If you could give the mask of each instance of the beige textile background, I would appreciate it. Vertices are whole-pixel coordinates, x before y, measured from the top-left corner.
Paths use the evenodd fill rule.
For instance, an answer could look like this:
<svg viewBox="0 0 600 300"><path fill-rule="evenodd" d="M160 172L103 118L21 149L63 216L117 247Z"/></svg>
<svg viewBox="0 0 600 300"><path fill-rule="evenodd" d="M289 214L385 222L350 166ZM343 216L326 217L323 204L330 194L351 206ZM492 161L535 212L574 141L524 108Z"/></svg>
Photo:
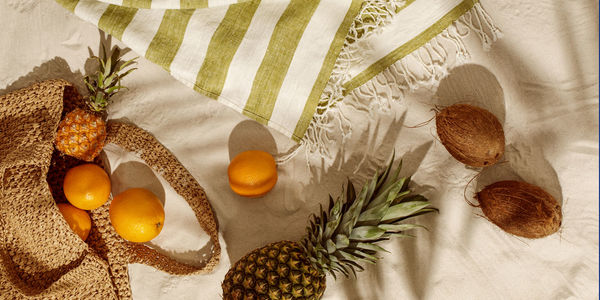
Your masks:
<svg viewBox="0 0 600 300"><path fill-rule="evenodd" d="M341 109L353 122L352 136L344 140L339 136L330 159L309 155L309 168L303 151L291 161L279 167L279 182L271 193L261 199L242 199L228 189L226 170L230 157L246 149L257 148L277 153L287 151L294 143L214 101L195 93L172 78L161 68L141 59L139 69L125 82L131 89L117 97L109 112L109 118L127 118L152 133L178 157L205 189L219 219L225 248L221 267L213 275L176 278L144 266L131 266L130 274L134 299L219 299L221 281L230 261L234 261L250 250L279 239L298 239L303 235L307 216L325 202L328 192L336 195L346 177L361 181L386 159L393 148L406 159L405 174L413 173L417 188L429 197L442 213L417 219L430 228L430 232L418 231L416 239L391 241L383 245L390 250L378 266L370 266L355 279L329 280L324 299L598 299L598 1L509 0L481 2L505 34L488 52L481 51L477 38L468 41L472 56L470 64L453 69L438 89L423 89L401 98L398 89L376 82L372 94L351 94ZM507 163L484 172L472 189L493 181L517 176L542 186L562 201L564 219L561 233L541 240L531 241L508 236L477 215L479 211L467 205L463 198L464 185L476 173L453 160L435 139L434 124L414 129L405 128L431 118L431 105L453 103L462 99L484 103L503 120L507 139ZM0 94L43 79L59 77L78 82L86 70L87 46L97 53L99 37L97 29L72 15L52 1L24 0L0 0ZM187 259L197 245L190 242L189 234L198 230L182 220L169 229L170 235L156 242L180 259ZM185 205L168 205L167 218L186 220ZM165 202L179 203L177 197L165 189ZM386 104L391 99L390 109L381 109L378 103Z"/></svg>

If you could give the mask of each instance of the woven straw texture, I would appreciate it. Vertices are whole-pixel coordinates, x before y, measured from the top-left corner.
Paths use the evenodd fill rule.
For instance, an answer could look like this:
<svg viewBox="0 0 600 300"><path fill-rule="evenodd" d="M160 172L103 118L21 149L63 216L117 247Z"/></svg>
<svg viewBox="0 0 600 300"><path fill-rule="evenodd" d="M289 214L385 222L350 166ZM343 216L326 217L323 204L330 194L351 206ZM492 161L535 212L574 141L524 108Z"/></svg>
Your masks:
<svg viewBox="0 0 600 300"><path fill-rule="evenodd" d="M81 97L67 81L54 80L43 82L1 97L0 116L0 299L131 299L127 268L127 263L143 263L172 274L182 275L209 273L218 264L220 253L217 225L214 214L202 188L176 158L149 133L133 125L109 121L107 142L115 144L136 153L168 182L189 203L202 227L210 236L212 243L211 255L206 262L198 265L191 265L178 262L142 244L128 242L119 237L110 224L108 212L110 200L100 208L90 211L93 226L86 242L82 241L68 226L56 206L56 202L65 202L61 189L62 181L68 168L84 163L56 153L52 143L61 115L81 104Z"/></svg>

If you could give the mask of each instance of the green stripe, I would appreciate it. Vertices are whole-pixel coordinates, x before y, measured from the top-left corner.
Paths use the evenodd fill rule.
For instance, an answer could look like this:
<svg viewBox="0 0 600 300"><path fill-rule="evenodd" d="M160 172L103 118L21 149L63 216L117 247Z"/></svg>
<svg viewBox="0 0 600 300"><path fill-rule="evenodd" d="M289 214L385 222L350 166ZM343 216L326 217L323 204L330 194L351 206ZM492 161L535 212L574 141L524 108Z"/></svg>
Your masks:
<svg viewBox="0 0 600 300"><path fill-rule="evenodd" d="M168 71L170 71L170 66L182 43L188 23L195 10L189 9L185 10L173 9L165 11L162 21L153 39L149 45L145 55L147 59L163 67Z"/></svg>
<svg viewBox="0 0 600 300"><path fill-rule="evenodd" d="M129 7L140 8L144 8L148 9L151 8L151 4L152 0L123 0L123 2L122 6Z"/></svg>
<svg viewBox="0 0 600 300"><path fill-rule="evenodd" d="M300 118L295 128L292 139L298 142L302 139L314 115L322 93L325 87L335 65L336 60L340 53L346 36L351 25L354 20L357 13L361 7L363 0L353 0L353 1L343 21L340 25L329 50L319 74L306 103Z"/></svg>
<svg viewBox="0 0 600 300"><path fill-rule="evenodd" d="M205 58L196 79L195 90L208 96L215 99L220 95L225 81L230 64L249 26L260 1L253 1L230 5L225 15L212 37L207 50Z"/></svg>
<svg viewBox="0 0 600 300"><path fill-rule="evenodd" d="M265 55L256 74L251 91L244 110L244 114L255 119L261 123L266 124L270 118L279 92L303 33L319 3L317 0L308 1L304 0L292 0L279 19L273 32Z"/></svg>
<svg viewBox="0 0 600 300"><path fill-rule="evenodd" d="M343 86L345 93L347 93L360 86L396 62L425 44L440 33L466 12L471 9L478 0L465 0L454 8L438 21L420 34L376 62L347 82Z"/></svg>
<svg viewBox="0 0 600 300"><path fill-rule="evenodd" d="M79 0L55 0L66 9L72 12L74 12L75 8L79 2Z"/></svg>
<svg viewBox="0 0 600 300"><path fill-rule="evenodd" d="M99 28L118 39L121 40L123 32L132 20L139 9L134 8L117 6L118 5L109 5L107 9L103 14L99 20L98 25Z"/></svg>
<svg viewBox="0 0 600 300"><path fill-rule="evenodd" d="M196 8L204 8L208 7L208 0L180 0L180 7L181 9Z"/></svg>

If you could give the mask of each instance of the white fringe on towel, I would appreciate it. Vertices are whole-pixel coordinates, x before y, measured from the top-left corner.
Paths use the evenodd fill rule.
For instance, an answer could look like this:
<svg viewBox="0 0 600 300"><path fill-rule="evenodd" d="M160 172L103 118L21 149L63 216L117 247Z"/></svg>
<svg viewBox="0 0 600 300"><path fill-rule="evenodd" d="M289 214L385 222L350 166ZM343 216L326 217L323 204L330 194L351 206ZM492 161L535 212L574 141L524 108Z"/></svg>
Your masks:
<svg viewBox="0 0 600 300"><path fill-rule="evenodd" d="M477 34L485 51L489 49L492 43L501 37L501 32L478 2L472 8L437 36L421 47L395 63L366 83L351 92L364 101L349 104L357 109L368 112L375 106L385 111L390 109L390 99L377 96L376 86L389 85L400 91L399 99L403 98L404 92L423 87L428 88L435 88L452 67L462 64L467 61L470 55L463 40L472 32ZM344 142L352 132L351 122L336 105L343 99L347 91L342 88L342 84L349 78L348 72L350 65L360 60L361 54L369 51L361 42L372 34L376 34L383 24L390 22L399 8L403 6L405 1L385 1L377 0L366 2L351 28L330 79L323 93L315 115L301 143L306 149L307 163L309 163L309 154L317 153L323 157L331 158L332 136L340 133ZM278 163L285 163L299 153L297 148Z"/></svg>

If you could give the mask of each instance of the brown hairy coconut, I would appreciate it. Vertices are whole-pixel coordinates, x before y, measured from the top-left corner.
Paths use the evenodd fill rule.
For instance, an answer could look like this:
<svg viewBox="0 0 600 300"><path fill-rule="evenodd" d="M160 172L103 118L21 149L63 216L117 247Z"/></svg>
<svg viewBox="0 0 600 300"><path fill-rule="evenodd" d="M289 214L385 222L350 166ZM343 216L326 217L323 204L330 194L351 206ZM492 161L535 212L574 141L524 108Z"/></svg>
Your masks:
<svg viewBox="0 0 600 300"><path fill-rule="evenodd" d="M517 181L500 181L487 186L481 191L475 195L486 218L505 231L511 234L527 238L539 238L547 236L557 231L561 225L562 218L561 207L557 201L549 194L539 187L525 182Z"/></svg>
<svg viewBox="0 0 600 300"><path fill-rule="evenodd" d="M465 104L455 104L444 109L436 115L436 123L437 133L443 145L452 156L459 161L467 165L475 167L484 167L493 165L504 155L505 139L502 126L498 119L490 112L481 108Z"/></svg>

